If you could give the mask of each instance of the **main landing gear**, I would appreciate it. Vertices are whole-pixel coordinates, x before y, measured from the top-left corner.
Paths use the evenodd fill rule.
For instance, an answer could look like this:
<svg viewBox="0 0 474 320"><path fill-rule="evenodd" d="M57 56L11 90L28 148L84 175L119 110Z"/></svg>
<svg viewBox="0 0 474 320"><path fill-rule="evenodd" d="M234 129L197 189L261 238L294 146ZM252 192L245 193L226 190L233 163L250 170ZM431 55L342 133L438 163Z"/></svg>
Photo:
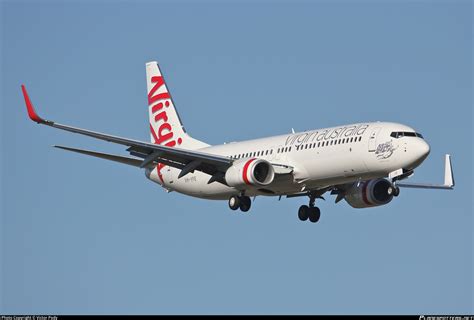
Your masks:
<svg viewBox="0 0 474 320"><path fill-rule="evenodd" d="M301 221L305 221L309 219L312 223L315 223L319 221L321 213L319 208L315 206L315 200L316 196L310 195L310 199L309 206L305 205L303 205L299 208L298 213L298 217Z"/></svg>
<svg viewBox="0 0 474 320"><path fill-rule="evenodd" d="M229 199L229 206L231 210L235 210L239 209L239 207L242 212L248 212L251 207L251 201L250 197L246 196L231 196Z"/></svg>

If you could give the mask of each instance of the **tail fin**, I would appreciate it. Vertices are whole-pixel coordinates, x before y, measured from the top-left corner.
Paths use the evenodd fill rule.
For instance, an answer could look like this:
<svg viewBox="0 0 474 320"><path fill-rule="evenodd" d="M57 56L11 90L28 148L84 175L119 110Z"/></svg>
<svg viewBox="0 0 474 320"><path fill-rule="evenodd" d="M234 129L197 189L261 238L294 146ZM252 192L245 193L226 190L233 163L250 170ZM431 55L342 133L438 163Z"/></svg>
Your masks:
<svg viewBox="0 0 474 320"><path fill-rule="evenodd" d="M185 149L197 149L209 146L208 144L192 138L187 134L176 109L169 91L156 61L146 63L147 90L148 96L149 119L150 123L151 139L152 143L173 147L177 147Z"/></svg>

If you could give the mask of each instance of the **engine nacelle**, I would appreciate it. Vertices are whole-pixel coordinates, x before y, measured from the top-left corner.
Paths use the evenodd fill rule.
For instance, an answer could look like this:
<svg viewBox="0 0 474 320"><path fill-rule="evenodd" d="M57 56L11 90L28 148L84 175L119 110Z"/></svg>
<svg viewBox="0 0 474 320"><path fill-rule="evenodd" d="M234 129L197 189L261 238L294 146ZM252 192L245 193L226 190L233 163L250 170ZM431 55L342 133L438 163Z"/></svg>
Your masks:
<svg viewBox="0 0 474 320"><path fill-rule="evenodd" d="M255 186L259 187L268 185L273 182L275 174L273 167L267 160L253 158L251 159L244 159L236 161L226 172L225 179L228 185L232 187L236 187Z"/></svg>
<svg viewBox="0 0 474 320"><path fill-rule="evenodd" d="M350 205L355 208L364 208L383 205L387 204L392 201L393 197L393 186L388 180L384 179L376 179L372 180L369 180L358 183L354 183L350 189L345 192L345 199L348 203Z"/></svg>

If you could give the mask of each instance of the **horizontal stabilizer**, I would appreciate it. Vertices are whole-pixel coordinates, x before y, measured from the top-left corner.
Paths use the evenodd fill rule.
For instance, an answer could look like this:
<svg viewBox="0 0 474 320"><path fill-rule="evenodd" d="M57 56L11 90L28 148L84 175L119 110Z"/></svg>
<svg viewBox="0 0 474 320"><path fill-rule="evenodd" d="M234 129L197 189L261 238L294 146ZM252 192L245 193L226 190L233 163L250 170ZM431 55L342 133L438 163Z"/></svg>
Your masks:
<svg viewBox="0 0 474 320"><path fill-rule="evenodd" d="M55 145L54 147L65 150L83 154L99 158L113 161L121 163L138 167L141 167L141 165L143 161L142 159L138 159L127 157L109 154L86 150L73 148L70 147L60 146Z"/></svg>
<svg viewBox="0 0 474 320"><path fill-rule="evenodd" d="M402 187L411 188L434 189L448 189L450 190L454 188L455 184L453 176L453 174L451 162L451 158L449 154L445 154L445 165L444 180L444 184L442 185L431 184L413 183L396 183L397 186Z"/></svg>

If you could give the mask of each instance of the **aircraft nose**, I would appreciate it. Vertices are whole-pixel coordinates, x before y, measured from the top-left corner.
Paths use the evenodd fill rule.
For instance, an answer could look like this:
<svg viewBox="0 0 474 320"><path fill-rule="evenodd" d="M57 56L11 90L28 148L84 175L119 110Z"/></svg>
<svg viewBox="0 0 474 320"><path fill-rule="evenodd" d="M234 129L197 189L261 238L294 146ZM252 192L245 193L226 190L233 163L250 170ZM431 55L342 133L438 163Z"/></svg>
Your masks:
<svg viewBox="0 0 474 320"><path fill-rule="evenodd" d="M417 149L416 151L418 155L419 160L423 161L428 156L430 152L430 148L429 144L425 141L424 140L420 140L417 144L416 149Z"/></svg>

